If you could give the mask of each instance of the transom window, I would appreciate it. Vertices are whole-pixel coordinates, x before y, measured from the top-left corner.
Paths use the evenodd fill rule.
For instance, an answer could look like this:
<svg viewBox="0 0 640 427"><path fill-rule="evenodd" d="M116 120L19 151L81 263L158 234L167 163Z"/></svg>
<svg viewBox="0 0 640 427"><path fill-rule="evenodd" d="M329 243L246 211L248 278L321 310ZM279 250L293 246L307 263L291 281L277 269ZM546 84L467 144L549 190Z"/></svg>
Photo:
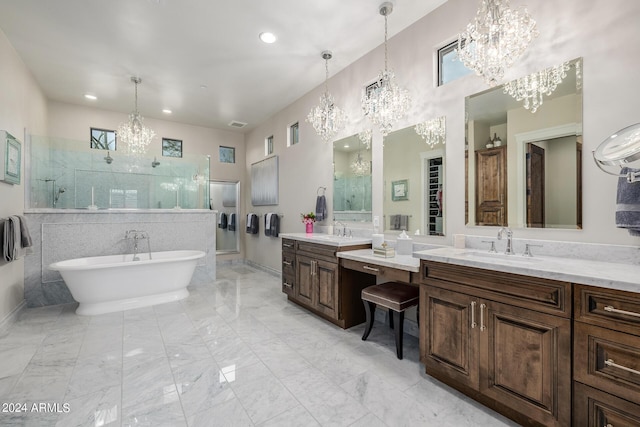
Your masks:
<svg viewBox="0 0 640 427"><path fill-rule="evenodd" d="M459 59L456 50L458 44L458 40L456 40L438 50L438 87L459 78L472 73L473 71L465 66Z"/></svg>

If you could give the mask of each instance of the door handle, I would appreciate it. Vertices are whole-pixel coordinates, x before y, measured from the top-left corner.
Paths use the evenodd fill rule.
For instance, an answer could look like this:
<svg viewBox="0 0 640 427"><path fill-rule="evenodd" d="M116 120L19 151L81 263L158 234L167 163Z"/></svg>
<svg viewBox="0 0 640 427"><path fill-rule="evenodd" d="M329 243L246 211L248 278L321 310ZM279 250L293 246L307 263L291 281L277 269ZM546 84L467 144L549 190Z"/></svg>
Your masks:
<svg viewBox="0 0 640 427"><path fill-rule="evenodd" d="M480 303L480 330L483 331L487 328L486 327L484 323L484 309L486 308L486 304L482 303L481 305Z"/></svg>
<svg viewBox="0 0 640 427"><path fill-rule="evenodd" d="M640 375L640 371L621 365L615 363L612 359L608 359L603 363L607 366L613 367L638 375Z"/></svg>
<svg viewBox="0 0 640 427"><path fill-rule="evenodd" d="M477 304L476 301L472 301L471 304L471 329L473 329L477 327L477 323L475 320L475 308Z"/></svg>
<svg viewBox="0 0 640 427"><path fill-rule="evenodd" d="M640 317L640 313L639 313L628 311L617 309L612 306L605 306L604 309L605 311L613 313L622 314L635 317Z"/></svg>

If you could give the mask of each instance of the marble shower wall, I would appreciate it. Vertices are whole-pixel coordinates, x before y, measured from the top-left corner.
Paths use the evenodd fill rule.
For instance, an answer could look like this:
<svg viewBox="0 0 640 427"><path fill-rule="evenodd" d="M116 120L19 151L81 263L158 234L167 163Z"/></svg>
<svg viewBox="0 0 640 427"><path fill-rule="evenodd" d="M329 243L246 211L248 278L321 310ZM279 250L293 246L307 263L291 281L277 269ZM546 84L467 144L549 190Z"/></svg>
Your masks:
<svg viewBox="0 0 640 427"><path fill-rule="evenodd" d="M85 257L131 253L133 248L133 241L123 239L127 230L143 230L149 233L152 252L175 250L203 250L207 255L199 261L191 283L215 281L216 270L215 247L216 215L214 211L201 210L174 212L176 211L131 211L41 210L37 212L26 212L25 215L33 242L33 253L25 257L25 298L27 306L34 307L72 302L73 298L58 272L49 270L47 266L56 261ZM142 252L147 251L147 241L141 241L138 248Z"/></svg>

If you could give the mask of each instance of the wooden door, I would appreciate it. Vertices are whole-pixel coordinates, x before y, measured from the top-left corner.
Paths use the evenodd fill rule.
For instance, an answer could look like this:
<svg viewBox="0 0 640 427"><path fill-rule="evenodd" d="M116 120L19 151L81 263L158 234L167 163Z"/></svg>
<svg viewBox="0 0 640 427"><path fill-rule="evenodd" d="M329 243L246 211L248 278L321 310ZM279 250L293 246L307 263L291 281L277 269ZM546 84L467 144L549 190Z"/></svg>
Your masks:
<svg viewBox="0 0 640 427"><path fill-rule="evenodd" d="M538 312L491 301L481 301L480 312L480 370L483 374L480 380L480 392L489 397L505 405L546 426L569 426L571 417L571 320Z"/></svg>
<svg viewBox="0 0 640 427"><path fill-rule="evenodd" d="M528 227L539 228L545 227L545 149L532 143L528 143L526 157L526 200L527 206L526 210Z"/></svg>
<svg viewBox="0 0 640 427"><path fill-rule="evenodd" d="M476 151L476 221L478 225L507 226L507 183L506 146Z"/></svg>
<svg viewBox="0 0 640 427"><path fill-rule="evenodd" d="M478 351L478 308L477 299L464 294L449 291L435 287L422 285L420 297L421 316L423 320L421 327L421 342L422 350L421 359L425 364L426 372L437 378L451 379L477 390L479 382Z"/></svg>
<svg viewBox="0 0 640 427"><path fill-rule="evenodd" d="M309 257L297 255L296 260L296 279L294 292L294 296L296 300L313 308L316 299L314 296L314 265L315 261Z"/></svg>
<svg viewBox="0 0 640 427"><path fill-rule="evenodd" d="M316 260L316 270L314 274L317 288L317 293L318 297L316 307L317 310L327 315L337 319L338 315L338 264L322 260Z"/></svg>

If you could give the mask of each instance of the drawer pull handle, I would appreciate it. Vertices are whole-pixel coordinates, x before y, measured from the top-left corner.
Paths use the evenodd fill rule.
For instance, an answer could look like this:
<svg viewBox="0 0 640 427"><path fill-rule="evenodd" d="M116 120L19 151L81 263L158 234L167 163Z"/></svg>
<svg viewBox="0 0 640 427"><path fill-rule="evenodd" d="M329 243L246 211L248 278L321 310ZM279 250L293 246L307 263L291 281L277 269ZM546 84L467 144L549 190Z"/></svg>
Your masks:
<svg viewBox="0 0 640 427"><path fill-rule="evenodd" d="M480 330L483 331L487 328L486 327L484 324L484 309L486 308L486 304L482 303L484 304L480 304Z"/></svg>
<svg viewBox="0 0 640 427"><path fill-rule="evenodd" d="M283 261L283 265L287 266L291 266L292 264L291 262L287 261Z"/></svg>
<svg viewBox="0 0 640 427"><path fill-rule="evenodd" d="M363 269L375 272L377 272L375 273L379 272L379 269L370 267L366 265L365 266L364 264Z"/></svg>
<svg viewBox="0 0 640 427"><path fill-rule="evenodd" d="M284 244L283 242L283 247L290 248L294 247L293 246L293 244Z"/></svg>
<svg viewBox="0 0 640 427"><path fill-rule="evenodd" d="M475 320L475 313L476 301L472 301L471 304L471 329L473 329L477 327L477 323Z"/></svg>
<svg viewBox="0 0 640 427"><path fill-rule="evenodd" d="M621 365L615 363L612 359L609 359L604 362L606 366L608 366L616 368L635 374L640 375L640 371Z"/></svg>
<svg viewBox="0 0 640 427"><path fill-rule="evenodd" d="M283 282L283 284L284 286L289 288L293 288L293 285L286 283L288 282Z"/></svg>
<svg viewBox="0 0 640 427"><path fill-rule="evenodd" d="M604 309L605 311L613 313L622 314L635 317L639 317L640 319L640 313L637 313L623 310L617 309L612 306L605 306Z"/></svg>

